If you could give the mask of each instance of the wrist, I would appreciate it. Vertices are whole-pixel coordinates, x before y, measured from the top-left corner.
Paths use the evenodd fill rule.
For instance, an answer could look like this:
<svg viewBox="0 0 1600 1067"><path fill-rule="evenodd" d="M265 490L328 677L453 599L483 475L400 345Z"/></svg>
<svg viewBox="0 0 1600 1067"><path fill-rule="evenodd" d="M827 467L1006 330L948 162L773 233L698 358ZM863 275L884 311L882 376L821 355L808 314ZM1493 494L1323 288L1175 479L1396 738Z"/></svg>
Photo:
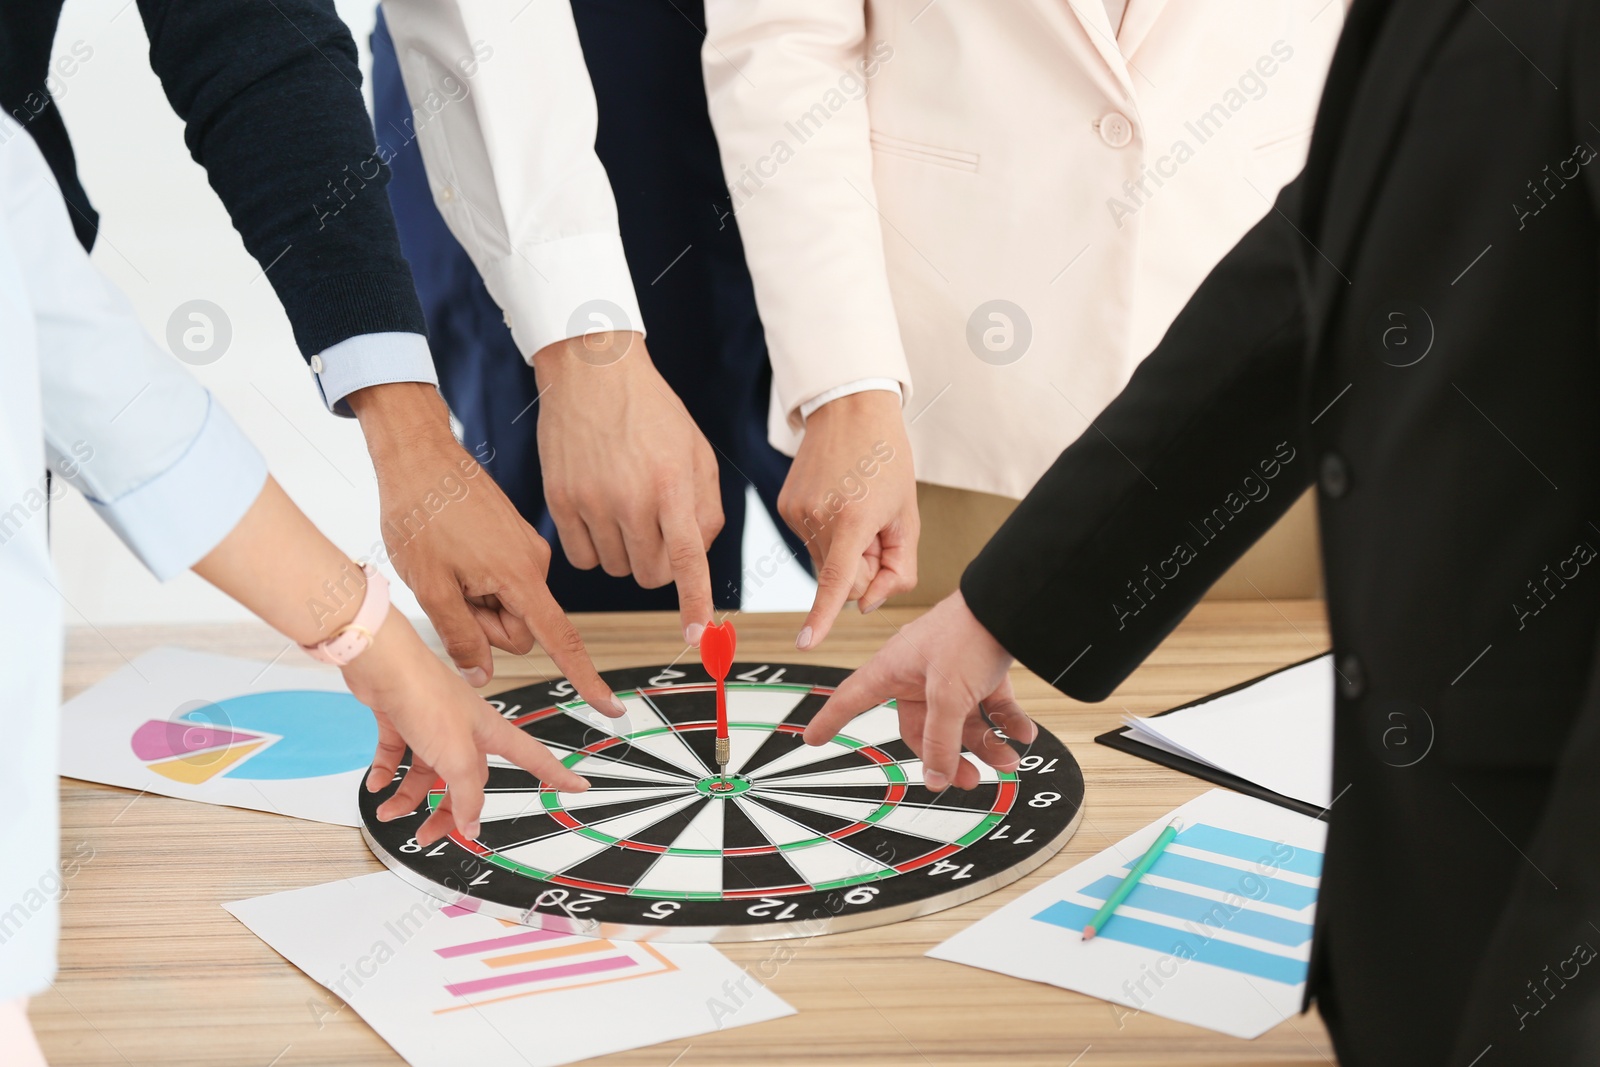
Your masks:
<svg viewBox="0 0 1600 1067"><path fill-rule="evenodd" d="M595 377L594 372L615 368L618 372L641 365L650 366L650 359L641 334L631 331L608 331L591 333L564 339L537 350L529 359L541 389L551 384Z"/></svg>
<svg viewBox="0 0 1600 1067"><path fill-rule="evenodd" d="M898 426L903 422L899 395L885 390L873 389L846 395L830 401L813 411L805 421L808 436L813 430L828 432L835 426L861 427L874 435L886 421Z"/></svg>
<svg viewBox="0 0 1600 1067"><path fill-rule="evenodd" d="M450 427L448 408L435 386L424 382L395 382L371 386L351 393L346 399L359 422L376 465L418 447L435 446L447 441L453 446L457 445Z"/></svg>
<svg viewBox="0 0 1600 1067"><path fill-rule="evenodd" d="M341 673L353 691L366 690L379 683L393 684L406 676L417 661L413 644L420 644L420 639L400 611L391 610L380 627L374 634L370 645L363 653L340 667ZM425 647L421 651L431 658Z"/></svg>
<svg viewBox="0 0 1600 1067"><path fill-rule="evenodd" d="M340 583L324 582L324 588L333 601L342 601L337 610L321 616L318 638L302 644L302 648L314 659L342 667L363 655L372 647L377 635L392 613L387 581L375 565L369 564L360 568L355 576L360 581L351 581L348 563ZM354 614L349 609L354 602Z"/></svg>

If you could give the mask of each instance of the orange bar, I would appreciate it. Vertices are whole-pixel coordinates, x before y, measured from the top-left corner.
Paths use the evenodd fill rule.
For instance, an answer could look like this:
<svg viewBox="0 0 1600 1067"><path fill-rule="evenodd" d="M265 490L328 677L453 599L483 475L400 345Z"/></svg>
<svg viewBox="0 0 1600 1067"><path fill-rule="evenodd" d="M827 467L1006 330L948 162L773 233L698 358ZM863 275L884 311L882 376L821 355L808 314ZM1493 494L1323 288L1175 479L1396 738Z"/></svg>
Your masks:
<svg viewBox="0 0 1600 1067"><path fill-rule="evenodd" d="M497 968L574 955L588 954L614 948L613 944L607 940L599 940L549 948L532 950L494 957L486 958L483 962L488 966Z"/></svg>

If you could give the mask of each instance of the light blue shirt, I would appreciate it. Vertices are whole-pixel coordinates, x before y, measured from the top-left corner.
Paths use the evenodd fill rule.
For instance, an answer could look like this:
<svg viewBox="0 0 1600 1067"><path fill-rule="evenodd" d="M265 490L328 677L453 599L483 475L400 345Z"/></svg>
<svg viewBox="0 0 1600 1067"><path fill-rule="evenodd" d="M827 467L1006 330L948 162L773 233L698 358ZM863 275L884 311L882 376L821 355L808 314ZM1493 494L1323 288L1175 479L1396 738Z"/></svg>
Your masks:
<svg viewBox="0 0 1600 1067"><path fill-rule="evenodd" d="M438 380L426 338L420 334L401 332L383 332L355 336L331 346L311 359L311 370L325 404L336 415L353 416L346 399L349 394L369 386L399 382L423 382L437 386Z"/></svg>
<svg viewBox="0 0 1600 1067"><path fill-rule="evenodd" d="M73 234L58 187L32 139L7 117L0 117L0 609L0 778L9 789L0 824L0 1002L42 992L54 974L61 876L58 846L56 717L60 699L63 601L47 547L48 496L74 485L151 571L164 580L199 562L233 529L258 496L268 475L263 458L206 390L143 332L127 299L93 268ZM51 487L43 478L46 464L60 477Z"/></svg>

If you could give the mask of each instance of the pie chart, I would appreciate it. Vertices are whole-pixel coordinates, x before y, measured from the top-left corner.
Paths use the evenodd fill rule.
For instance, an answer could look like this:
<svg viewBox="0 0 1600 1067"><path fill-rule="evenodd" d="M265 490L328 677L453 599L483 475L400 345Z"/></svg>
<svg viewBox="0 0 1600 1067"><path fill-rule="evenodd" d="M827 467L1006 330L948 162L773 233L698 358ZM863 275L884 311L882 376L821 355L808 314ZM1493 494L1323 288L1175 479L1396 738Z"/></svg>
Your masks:
<svg viewBox="0 0 1600 1067"><path fill-rule="evenodd" d="M135 730L130 740L134 755L159 775L188 784L199 784L217 777L259 781L315 778L362 769L370 763L377 740L377 727L371 711L348 693L314 690L280 690L232 697L195 707L170 719L148 720Z"/></svg>

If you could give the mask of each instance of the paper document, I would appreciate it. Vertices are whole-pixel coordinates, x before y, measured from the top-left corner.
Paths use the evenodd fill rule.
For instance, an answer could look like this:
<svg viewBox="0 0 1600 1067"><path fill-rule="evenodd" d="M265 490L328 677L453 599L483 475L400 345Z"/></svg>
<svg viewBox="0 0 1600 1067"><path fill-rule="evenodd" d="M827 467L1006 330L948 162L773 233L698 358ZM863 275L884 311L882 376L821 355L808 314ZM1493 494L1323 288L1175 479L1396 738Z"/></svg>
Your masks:
<svg viewBox="0 0 1600 1067"><path fill-rule="evenodd" d="M1281 794L1326 809L1332 802L1332 760L1334 677L1332 655L1326 655L1269 676L1237 691L1174 712L1143 718L1125 717L1125 735L1157 748L1205 764Z"/></svg>
<svg viewBox="0 0 1600 1067"><path fill-rule="evenodd" d="M1141 1011L1240 1037L1252 1039L1300 1011L1306 981L1327 824L1270 803L1223 790L1212 790L1023 896L929 951L930 956L1082 992L1114 1003L1119 1026ZM1185 827L1093 940L1083 941L1081 929L1174 816L1185 819Z"/></svg>
<svg viewBox="0 0 1600 1067"><path fill-rule="evenodd" d="M223 906L280 954L349 1004L413 1067L548 1067L794 1014L794 1009L710 945L614 941L532 929L445 904L385 871L365 876L231 903Z"/></svg>
<svg viewBox="0 0 1600 1067"><path fill-rule="evenodd" d="M358 787L373 757L378 731L372 712L350 694L337 670L283 665L161 647L143 655L64 705L61 714L61 775L188 800L259 810L346 826L359 826ZM296 650L284 658L294 663L304 658Z"/></svg>

